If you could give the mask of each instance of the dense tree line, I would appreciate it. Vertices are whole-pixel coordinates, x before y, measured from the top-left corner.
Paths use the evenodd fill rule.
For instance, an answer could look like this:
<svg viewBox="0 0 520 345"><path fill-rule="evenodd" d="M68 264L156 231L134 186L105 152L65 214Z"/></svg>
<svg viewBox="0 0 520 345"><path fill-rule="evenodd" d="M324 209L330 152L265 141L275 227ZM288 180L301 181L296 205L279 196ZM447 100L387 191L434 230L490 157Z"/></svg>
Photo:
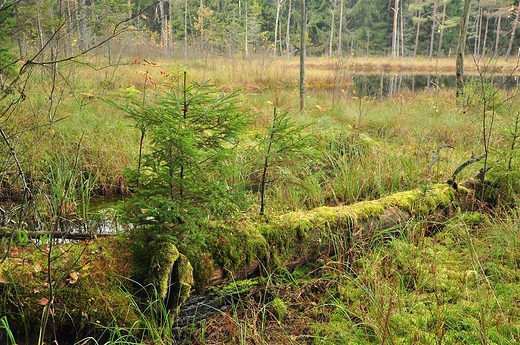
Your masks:
<svg viewBox="0 0 520 345"><path fill-rule="evenodd" d="M300 0L92 0L3 0L0 4L0 17L2 49L9 43L22 58L31 49L41 49L50 44L52 54L65 56L88 50L111 35L116 24L123 22L129 24L120 39L118 48L139 45L152 46L163 55L199 52L210 52L226 56L247 56L258 52L286 56L296 53L299 49L301 18ZM333 57L362 56L432 57L453 56L456 50L458 29L462 10L462 0L307 0L308 55ZM518 50L520 35L517 31L520 11L519 3L514 0L473 0L469 19L467 52L479 56L515 56ZM111 56L112 45L103 45L104 54Z"/></svg>

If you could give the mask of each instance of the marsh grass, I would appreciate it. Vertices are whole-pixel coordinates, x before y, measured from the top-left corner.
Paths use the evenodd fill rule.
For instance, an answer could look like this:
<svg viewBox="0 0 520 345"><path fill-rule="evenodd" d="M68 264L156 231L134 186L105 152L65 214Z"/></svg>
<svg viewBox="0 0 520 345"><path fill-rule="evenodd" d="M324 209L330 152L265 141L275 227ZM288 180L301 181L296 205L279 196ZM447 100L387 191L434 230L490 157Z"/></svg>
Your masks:
<svg viewBox="0 0 520 345"><path fill-rule="evenodd" d="M373 246L358 255L352 263L331 256L313 269L309 267L292 273L273 272L257 290L242 296L242 301L232 310L207 321L211 327L203 330L204 344L216 344L224 341L229 344L267 343L288 344L412 344L481 344L485 343L514 344L520 340L519 309L514 300L518 293L518 234L517 213L507 218L492 220L478 213L464 213L449 222L443 229L427 237L419 222L411 222L396 235L386 235L372 242Z"/></svg>
<svg viewBox="0 0 520 345"><path fill-rule="evenodd" d="M281 112L288 112L297 125L311 124L307 129L316 139L318 147L323 153L321 158L310 157L279 173L287 177L284 183L274 184L269 197L277 201L272 212L313 207L321 202L346 203L365 198L374 198L421 184L426 179L437 181L447 180L458 166L473 154L479 155L482 150L481 113L458 105L451 90L440 87L409 94L405 93L386 98L366 98L357 94L348 74L368 70L378 63L385 70L404 70L404 63L412 70L432 70L442 73L454 63L450 60L439 60L433 64L420 60L414 61L363 59L330 60L326 59L311 59L308 64L308 81L307 108L302 113L298 109L298 60L258 58L249 60L235 59L212 59L144 62L144 60L124 59L116 66L107 67L101 60L85 61L92 65L61 64L52 103L47 95L53 86L47 70L40 71L35 69L25 91L27 98L8 120L20 135L17 142L24 161L31 162L33 178L38 180L53 162L53 152L57 146L73 159L73 146L82 138L82 164L97 182L93 193L107 195L130 192L123 170L136 167L140 135L129 119L99 98L112 100L122 104L130 99L142 99L152 106L168 85L180 83L183 72L188 71L189 80L201 82L208 80L217 88L227 92L239 89L242 110L254 113L251 131L253 137L243 141L246 150L262 127L267 126L275 106ZM346 158L328 150L340 136L362 137L372 146L354 157ZM492 136L492 147L506 145L507 129L505 121L497 120L495 126L497 135ZM504 94L510 101L508 115L499 114L514 128L515 98ZM438 147L446 144L454 148L441 151L429 174L427 170ZM463 172L461 179L474 176L479 169L472 167ZM478 103L478 87L472 94L474 104ZM361 139L350 144L355 151ZM516 137L510 137L509 146L517 141ZM247 180L250 176L245 170L242 176ZM501 66L501 70L510 70L511 66Z"/></svg>
<svg viewBox="0 0 520 345"><path fill-rule="evenodd" d="M114 68L94 69L68 65L62 74L70 77L70 83L60 82L53 101L49 102L48 93L52 86L46 73L36 74L25 91L27 99L4 121L17 135L17 148L35 180L44 181L50 171L49 193L75 193L50 200L49 204L77 211L76 206L87 203L74 192L83 189L102 194L127 192L123 170L136 165L139 137L130 120L98 98L126 101L133 95L153 104L168 82L178 83L183 70L195 81L212 80L217 88L227 91L240 90L243 110L255 113L254 120L235 162L240 165L237 182L250 182L254 151L246 151L254 146L275 107L289 113L297 125L312 124L306 129L315 139L319 155L291 161L275 170L278 178L269 188L270 213L274 214L319 206L346 204L447 180L461 163L482 152L482 108L478 107L478 89L465 107L455 103L453 91L441 88L377 99L361 98L354 93L346 71L364 71L375 66L390 70L402 69L404 63L413 70L428 70L427 61L333 60L315 59L308 64L309 92L305 112L298 111L298 65L296 60L249 59L167 62L136 64L129 60ZM200 338L206 343L318 343L419 343L423 344L490 343L512 344L520 340L518 269L518 211L512 201L495 211L496 220L487 220L477 214L464 214L450 222L439 232L426 236L425 223L420 220L407 225L401 238L389 232L374 238L368 251L351 255L343 242L336 244L345 257L356 258L352 263L343 258L321 258L320 267L292 273L289 281L276 275L268 276L263 288L244 297L235 309L208 321ZM490 172L495 187L516 201L518 173L518 104L516 95L503 95L510 103L497 116L491 138L490 162L497 165ZM126 328L108 321L105 335L109 343L136 344L149 338L166 344L174 336L167 331L172 326L161 302L151 294L146 305L131 305L141 320ZM461 172L460 180L475 176L481 165L475 164ZM451 70L453 61L443 59L435 67L441 72ZM454 148L441 150L432 169L428 172L435 151L445 143ZM62 215L68 210L55 208ZM78 175L66 175L75 169ZM161 71L173 76L166 79Z"/></svg>

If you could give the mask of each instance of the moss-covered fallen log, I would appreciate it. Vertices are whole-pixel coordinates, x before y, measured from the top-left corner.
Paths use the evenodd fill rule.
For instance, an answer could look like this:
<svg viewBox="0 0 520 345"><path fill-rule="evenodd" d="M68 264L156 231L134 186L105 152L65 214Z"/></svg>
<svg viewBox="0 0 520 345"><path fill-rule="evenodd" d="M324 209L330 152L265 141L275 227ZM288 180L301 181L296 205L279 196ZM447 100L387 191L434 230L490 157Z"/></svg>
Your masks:
<svg viewBox="0 0 520 345"><path fill-rule="evenodd" d="M75 339L100 332L100 325L116 325L121 327L135 325L142 316L140 305L154 298L161 300L164 308L176 313L179 307L189 296L193 287L199 293L209 286L268 273L280 267L291 269L313 262L321 256L347 255L370 244L372 240L398 235L409 221L424 221L425 228L442 222L455 214L462 201L471 200L471 191L462 187L456 190L445 183L394 194L377 200L360 202L349 206L323 207L307 211L293 212L268 219L243 220L228 224L220 223L208 223L202 231L206 234L205 247L191 242L177 248L170 242L158 239L150 242L135 243L135 239L127 234L81 242L39 246L10 246L0 246L5 259L0 263L0 290L1 302L0 317L6 315L10 326L19 339L37 336L44 320L46 310L51 310L49 321L53 327L46 327L50 335L54 334Z"/></svg>
<svg viewBox="0 0 520 345"><path fill-rule="evenodd" d="M446 184L440 184L422 188L393 194L377 200L365 201L346 206L322 207L307 211L293 212L264 221L235 223L231 225L214 224L210 232L212 237L208 248L204 251L188 254L195 268L195 280L198 287L220 284L230 279L237 280L281 267L293 269L301 265L315 261L320 256L333 254L340 250L347 254L365 246L373 239L388 236L401 230L410 220L419 220L424 222L426 231L431 231L438 225L456 213L461 197L465 199L471 191L462 187L457 190ZM203 263L198 264L196 257L203 257Z"/></svg>

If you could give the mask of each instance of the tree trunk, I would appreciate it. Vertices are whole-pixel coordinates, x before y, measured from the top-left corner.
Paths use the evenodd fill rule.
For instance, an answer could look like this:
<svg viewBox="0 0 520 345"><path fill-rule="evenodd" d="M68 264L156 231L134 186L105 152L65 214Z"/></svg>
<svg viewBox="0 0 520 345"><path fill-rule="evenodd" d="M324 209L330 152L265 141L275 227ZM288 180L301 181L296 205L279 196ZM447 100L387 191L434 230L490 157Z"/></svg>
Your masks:
<svg viewBox="0 0 520 345"><path fill-rule="evenodd" d="M340 13L338 35L338 51L337 55L339 59L340 58L342 57L342 43L343 23L343 16L344 0L340 0Z"/></svg>
<svg viewBox="0 0 520 345"><path fill-rule="evenodd" d="M301 7L301 21L300 44L300 111L303 111L305 108L306 84L306 68L305 64L306 58L306 48L307 26L306 1L307 0L302 0Z"/></svg>
<svg viewBox="0 0 520 345"><path fill-rule="evenodd" d="M274 49L273 56L276 57L277 55L277 49L279 24L280 20L280 10L283 0L277 0L276 18L275 21L274 41Z"/></svg>
<svg viewBox="0 0 520 345"><path fill-rule="evenodd" d="M245 3L245 42L245 56L247 59L249 51L248 46L249 39L248 34L248 0L246 0Z"/></svg>
<svg viewBox="0 0 520 345"><path fill-rule="evenodd" d="M329 42L329 55L328 53L329 59L332 58L333 54L332 51L333 47L334 29L335 24L334 22L335 20L334 15L335 9L334 7L331 11L331 26ZM335 8L335 5L334 6Z"/></svg>
<svg viewBox="0 0 520 345"><path fill-rule="evenodd" d="M489 15L486 15L486 22L483 41L482 47L481 56L484 57L486 53L486 47L488 34L489 26Z"/></svg>
<svg viewBox="0 0 520 345"><path fill-rule="evenodd" d="M444 33L444 29L446 14L446 8L447 4L445 0L443 3L443 10L442 14L441 21L439 36L439 40L437 50L437 57L440 58L441 56L442 50L442 46Z"/></svg>
<svg viewBox="0 0 520 345"><path fill-rule="evenodd" d="M80 52L83 52L89 49L88 35L87 30L87 17L86 0L79 0L79 7L77 12L78 18L78 32L80 37L78 38Z"/></svg>
<svg viewBox="0 0 520 345"><path fill-rule="evenodd" d="M482 32L482 19L483 15L482 14L483 10L482 6L479 6L478 13L479 14L477 19L476 30L475 42L474 49L474 55L477 59L480 51L481 38Z"/></svg>
<svg viewBox="0 0 520 345"><path fill-rule="evenodd" d="M289 0L288 3L288 12L287 19L286 38L286 52L287 58L289 58L292 52L291 46L290 43L290 23L292 7L292 0Z"/></svg>
<svg viewBox="0 0 520 345"><path fill-rule="evenodd" d="M404 3L400 2L401 9L400 10L400 43L398 44L401 50L401 56L404 57L405 55L404 45L405 39L404 41L405 25L405 21L403 17L404 16L403 12L403 4Z"/></svg>
<svg viewBox="0 0 520 345"><path fill-rule="evenodd" d="M499 9L497 16L496 35L495 44L494 57L497 57L498 55L499 44L501 29L501 20L502 16Z"/></svg>
<svg viewBox="0 0 520 345"><path fill-rule="evenodd" d="M188 43L188 0L185 0L184 9L184 54L185 58L187 57Z"/></svg>
<svg viewBox="0 0 520 345"><path fill-rule="evenodd" d="M418 15L418 19L417 23L415 41L414 46L413 57L415 58L417 54L418 45L419 41L420 30L421 24L422 11L419 11Z"/></svg>
<svg viewBox="0 0 520 345"><path fill-rule="evenodd" d="M157 18L160 24L160 36L161 44L163 51L165 51L168 43L167 34L167 21L165 13L164 2L163 0L159 1L156 9L158 18Z"/></svg>
<svg viewBox="0 0 520 345"><path fill-rule="evenodd" d="M401 233L408 222L414 219L424 221L426 235L433 235L437 229L442 228L442 223L456 215L459 210L474 210L475 204L474 180L470 180L460 185L469 186L464 192L458 192L446 184L436 185L426 193L422 190L414 190L397 193L377 200L359 202L350 206L320 207L310 211L294 212L280 216L271 224L265 224L262 236L268 245L267 252L263 254L257 253L256 258L233 269L216 265L205 286L217 285L231 281L246 279L275 269L271 265L275 262L290 270L315 261L320 257L336 255L353 255L354 250L361 251L384 236L385 231L390 231L395 235ZM334 243L339 237L350 246L340 253ZM229 249L215 248L218 253L234 251ZM249 245L243 240L237 240L243 247ZM278 231L283 231L283 235L277 236Z"/></svg>
<svg viewBox="0 0 520 345"><path fill-rule="evenodd" d="M41 7L39 2L36 7L37 13L36 12L37 17L38 37L38 47L40 51L43 50L44 44L44 35L42 26L41 21L42 17L41 12ZM42 58L43 60L43 56L42 54Z"/></svg>
<svg viewBox="0 0 520 345"><path fill-rule="evenodd" d="M391 50L392 54L392 57L397 57L399 52L398 53L397 46L398 25L399 0L395 0L394 5L393 12L393 21L392 42Z"/></svg>
<svg viewBox="0 0 520 345"><path fill-rule="evenodd" d="M436 20L437 14L438 0L434 0L433 9L431 20L432 20L432 25L430 41L429 54L429 60L431 61L433 57L433 54L434 40L437 23L437 18Z"/></svg>
<svg viewBox="0 0 520 345"><path fill-rule="evenodd" d="M200 16L200 37L201 51L204 51L204 5L203 0L200 0L199 8Z"/></svg>
<svg viewBox="0 0 520 345"><path fill-rule="evenodd" d="M471 0L464 0L463 12L462 15L459 34L457 46L456 69L456 97L458 98L463 96L463 92L464 84L463 80L464 68L464 62L465 46L467 31L467 24L469 17L469 15Z"/></svg>
<svg viewBox="0 0 520 345"><path fill-rule="evenodd" d="M517 7L515 14L515 18L513 22L513 25L511 34L507 51L505 57L505 61L508 61L512 49L513 43L515 37L516 31L518 25L520 13L520 3Z"/></svg>
<svg viewBox="0 0 520 345"><path fill-rule="evenodd" d="M168 47L170 51L172 47L173 49L173 34L172 17L173 13L172 4L172 0L171 0L167 2L169 6L168 9L169 10L168 17L167 27L168 33Z"/></svg>

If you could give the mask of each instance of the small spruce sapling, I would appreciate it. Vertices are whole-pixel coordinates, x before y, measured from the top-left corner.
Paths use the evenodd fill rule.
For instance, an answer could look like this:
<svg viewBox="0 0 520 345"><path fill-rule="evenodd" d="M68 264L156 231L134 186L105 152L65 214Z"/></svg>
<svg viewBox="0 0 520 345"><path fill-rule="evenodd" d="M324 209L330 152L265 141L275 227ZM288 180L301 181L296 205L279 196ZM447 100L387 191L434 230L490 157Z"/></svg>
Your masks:
<svg viewBox="0 0 520 345"><path fill-rule="evenodd" d="M269 177L271 170L275 167L279 167L285 164L289 164L307 152L306 149L310 146L312 137L311 134L305 134L304 131L311 124L297 125L292 121L287 113L279 113L275 107L273 114L271 126L266 128L265 134L260 140L258 146L261 154L258 160L261 160L259 188L260 198L260 215L263 215L265 211L265 198L267 185L272 181Z"/></svg>
<svg viewBox="0 0 520 345"><path fill-rule="evenodd" d="M232 183L235 171L229 163L233 159L239 138L250 121L250 117L238 107L239 93L224 94L207 83L187 83L185 72L184 81L180 87L172 87L170 91L159 98L155 106L147 109L147 116L139 118L140 124L147 131L149 150L144 154L142 164L139 170L130 172L132 177L138 176L139 184L134 193L122 206L124 217L153 240L161 239L170 240L179 244L185 243L197 236L197 228L201 220L225 218L245 206L246 198L245 190Z"/></svg>

